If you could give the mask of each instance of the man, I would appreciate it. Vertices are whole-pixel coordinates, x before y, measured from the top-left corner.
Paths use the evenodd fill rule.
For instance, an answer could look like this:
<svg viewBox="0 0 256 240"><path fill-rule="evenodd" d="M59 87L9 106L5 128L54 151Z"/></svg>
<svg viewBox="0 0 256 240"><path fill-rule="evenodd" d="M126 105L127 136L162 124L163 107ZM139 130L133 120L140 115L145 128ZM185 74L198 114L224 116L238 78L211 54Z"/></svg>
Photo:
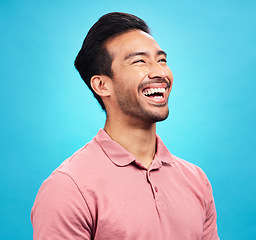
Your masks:
<svg viewBox="0 0 256 240"><path fill-rule="evenodd" d="M156 122L166 119L168 115L168 98L172 87L173 79L172 73L167 65L166 54L152 37L148 27L144 21L133 15L122 13L110 13L101 17L90 30L76 59L75 65L83 79L106 112L106 124L90 142L61 164L41 186L34 204L31 217L34 230L34 239L91 239L100 240L104 239L175 240L217 240L216 213L210 184L202 170L194 165L172 155L167 149L156 132Z"/></svg>

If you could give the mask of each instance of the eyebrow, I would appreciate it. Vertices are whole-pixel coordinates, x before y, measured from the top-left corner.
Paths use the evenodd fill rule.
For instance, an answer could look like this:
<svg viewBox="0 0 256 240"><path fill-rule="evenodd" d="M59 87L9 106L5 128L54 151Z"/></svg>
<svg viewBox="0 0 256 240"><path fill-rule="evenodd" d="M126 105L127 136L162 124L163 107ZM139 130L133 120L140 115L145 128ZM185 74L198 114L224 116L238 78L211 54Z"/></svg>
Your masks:
<svg viewBox="0 0 256 240"><path fill-rule="evenodd" d="M124 60L126 60L133 57L138 56L147 56L150 54L147 52L133 52L131 53L126 56L125 56ZM158 56L161 55L165 55L163 56L167 57L167 53L165 51L161 50L159 50L156 55Z"/></svg>

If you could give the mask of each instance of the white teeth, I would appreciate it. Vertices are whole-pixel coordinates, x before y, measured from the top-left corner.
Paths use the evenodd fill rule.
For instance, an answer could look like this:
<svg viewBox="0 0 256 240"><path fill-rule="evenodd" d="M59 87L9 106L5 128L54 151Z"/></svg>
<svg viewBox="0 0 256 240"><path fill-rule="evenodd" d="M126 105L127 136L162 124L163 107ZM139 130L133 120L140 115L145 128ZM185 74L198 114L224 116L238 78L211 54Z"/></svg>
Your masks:
<svg viewBox="0 0 256 240"><path fill-rule="evenodd" d="M165 88L149 88L151 89L147 89L143 91L143 94L147 96L150 95L154 94L155 93L164 93L165 92ZM157 98L162 98L162 96L154 96Z"/></svg>

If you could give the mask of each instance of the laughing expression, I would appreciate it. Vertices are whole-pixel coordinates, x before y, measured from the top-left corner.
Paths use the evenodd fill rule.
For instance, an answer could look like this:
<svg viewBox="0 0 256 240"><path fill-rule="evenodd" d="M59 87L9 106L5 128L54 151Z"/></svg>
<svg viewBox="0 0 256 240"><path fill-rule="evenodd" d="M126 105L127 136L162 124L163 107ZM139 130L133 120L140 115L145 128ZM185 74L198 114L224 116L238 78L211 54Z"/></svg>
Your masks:
<svg viewBox="0 0 256 240"><path fill-rule="evenodd" d="M148 34L139 30L132 30L116 37L110 40L106 43L106 47L113 60L111 68L112 68L113 76L112 80L113 84L114 94L111 105L115 110L115 114L121 116L125 116L145 122L152 123L166 119L169 113L168 106L168 99L171 89L173 80L173 76L171 71L167 65L166 54L159 46L155 40Z"/></svg>

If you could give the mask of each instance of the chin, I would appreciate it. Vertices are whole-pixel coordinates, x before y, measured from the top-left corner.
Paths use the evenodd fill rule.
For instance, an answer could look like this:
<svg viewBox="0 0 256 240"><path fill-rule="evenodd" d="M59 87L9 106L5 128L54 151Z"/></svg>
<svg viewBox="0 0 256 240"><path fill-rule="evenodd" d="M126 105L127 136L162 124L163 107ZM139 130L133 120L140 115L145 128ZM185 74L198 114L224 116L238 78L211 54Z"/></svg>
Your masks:
<svg viewBox="0 0 256 240"><path fill-rule="evenodd" d="M168 114L167 114L163 116L159 116L155 119L155 123L156 122L164 121L166 118L167 120L167 118L169 114L169 111Z"/></svg>
<svg viewBox="0 0 256 240"><path fill-rule="evenodd" d="M148 115L146 119L145 117L145 120L152 123L164 121L167 118L169 114L169 110L168 110L163 113L157 112L149 114Z"/></svg>

